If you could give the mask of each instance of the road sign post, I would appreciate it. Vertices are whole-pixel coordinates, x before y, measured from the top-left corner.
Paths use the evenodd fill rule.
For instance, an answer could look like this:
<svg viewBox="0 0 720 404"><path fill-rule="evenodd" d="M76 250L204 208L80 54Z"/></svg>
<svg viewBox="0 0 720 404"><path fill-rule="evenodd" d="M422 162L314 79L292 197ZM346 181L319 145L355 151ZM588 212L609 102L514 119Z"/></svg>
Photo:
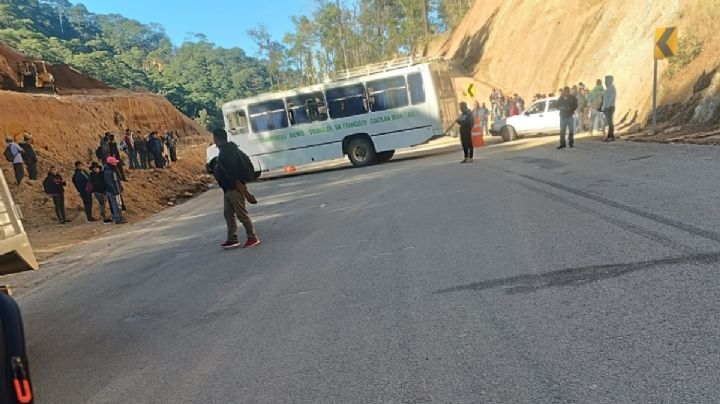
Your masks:
<svg viewBox="0 0 720 404"><path fill-rule="evenodd" d="M653 136L656 132L657 114L657 84L658 60L674 56L678 53L677 38L677 27L665 27L663 28L657 28L655 33L654 54L653 93L653 102L652 129L651 133Z"/></svg>

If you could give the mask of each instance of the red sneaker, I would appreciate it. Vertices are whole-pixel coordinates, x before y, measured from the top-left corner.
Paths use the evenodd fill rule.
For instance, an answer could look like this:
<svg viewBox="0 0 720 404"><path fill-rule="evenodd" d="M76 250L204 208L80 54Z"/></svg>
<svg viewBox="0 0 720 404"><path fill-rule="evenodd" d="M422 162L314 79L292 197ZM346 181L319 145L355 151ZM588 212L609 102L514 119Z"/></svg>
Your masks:
<svg viewBox="0 0 720 404"><path fill-rule="evenodd" d="M247 248L256 246L261 244L260 240L257 238L249 238L246 242L243 248Z"/></svg>
<svg viewBox="0 0 720 404"><path fill-rule="evenodd" d="M235 241L231 240L229 240L222 244L221 243L221 247L225 249L230 249L238 247L241 245L240 241L236 240Z"/></svg>

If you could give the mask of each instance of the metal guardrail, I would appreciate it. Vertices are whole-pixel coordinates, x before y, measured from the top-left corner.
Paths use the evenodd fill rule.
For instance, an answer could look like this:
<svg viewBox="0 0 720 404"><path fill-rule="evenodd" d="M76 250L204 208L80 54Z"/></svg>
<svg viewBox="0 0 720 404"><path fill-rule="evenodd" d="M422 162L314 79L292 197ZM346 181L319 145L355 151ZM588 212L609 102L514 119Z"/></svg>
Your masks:
<svg viewBox="0 0 720 404"><path fill-rule="evenodd" d="M325 81L327 82L364 76L368 75L402 68L418 64L437 62L449 62L445 57L414 57L410 56L377 63L370 64L336 72L328 76Z"/></svg>

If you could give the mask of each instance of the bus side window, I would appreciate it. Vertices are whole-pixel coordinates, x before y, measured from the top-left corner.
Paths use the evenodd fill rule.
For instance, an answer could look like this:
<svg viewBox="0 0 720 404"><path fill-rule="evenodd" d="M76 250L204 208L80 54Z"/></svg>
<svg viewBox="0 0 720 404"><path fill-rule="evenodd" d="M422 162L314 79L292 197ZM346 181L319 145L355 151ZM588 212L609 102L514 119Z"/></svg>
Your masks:
<svg viewBox="0 0 720 404"><path fill-rule="evenodd" d="M380 111L407 106L408 100L407 88L404 76L399 76L372 81L367 83L368 91L371 102L371 107L373 111Z"/></svg>
<svg viewBox="0 0 720 404"><path fill-rule="evenodd" d="M323 121L327 119L327 114L324 100L322 92L315 92L317 93L300 94L296 96L286 99L286 103L287 103L292 125L297 125L319 121Z"/></svg>
<svg viewBox="0 0 720 404"><path fill-rule="evenodd" d="M408 75L407 79L410 92L410 96L412 105L420 104L425 102L425 94L422 77L421 73L413 73Z"/></svg>
<svg viewBox="0 0 720 404"><path fill-rule="evenodd" d="M284 102L281 99L262 102L257 104L248 105L248 113L250 117L250 125L254 133L284 128L288 127L288 115L286 111Z"/></svg>
<svg viewBox="0 0 720 404"><path fill-rule="evenodd" d="M227 114L226 117L228 121L228 128L231 134L235 134L235 135L248 133L248 124L246 115L244 110L239 110L237 111L233 111Z"/></svg>
<svg viewBox="0 0 720 404"><path fill-rule="evenodd" d="M352 116L366 113L368 111L364 84L354 84L349 86L327 89L325 93L330 117L334 119Z"/></svg>

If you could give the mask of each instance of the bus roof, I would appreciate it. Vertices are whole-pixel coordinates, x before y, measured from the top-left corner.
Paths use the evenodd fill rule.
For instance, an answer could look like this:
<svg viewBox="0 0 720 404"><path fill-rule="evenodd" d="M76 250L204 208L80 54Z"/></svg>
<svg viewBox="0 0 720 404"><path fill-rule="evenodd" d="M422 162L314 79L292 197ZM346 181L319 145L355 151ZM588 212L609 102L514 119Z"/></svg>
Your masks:
<svg viewBox="0 0 720 404"><path fill-rule="evenodd" d="M361 67L342 72L338 72L334 76L335 79L326 82L282 91L262 93L254 96L228 101L222 105L222 109L235 108L241 107L249 104L283 98L291 97L296 95L322 91L326 89L359 83L367 81L369 77L377 76L381 77L386 76L391 76L401 70L409 71L418 70L422 66L437 62L447 62L446 58L403 58L403 59L385 62Z"/></svg>

